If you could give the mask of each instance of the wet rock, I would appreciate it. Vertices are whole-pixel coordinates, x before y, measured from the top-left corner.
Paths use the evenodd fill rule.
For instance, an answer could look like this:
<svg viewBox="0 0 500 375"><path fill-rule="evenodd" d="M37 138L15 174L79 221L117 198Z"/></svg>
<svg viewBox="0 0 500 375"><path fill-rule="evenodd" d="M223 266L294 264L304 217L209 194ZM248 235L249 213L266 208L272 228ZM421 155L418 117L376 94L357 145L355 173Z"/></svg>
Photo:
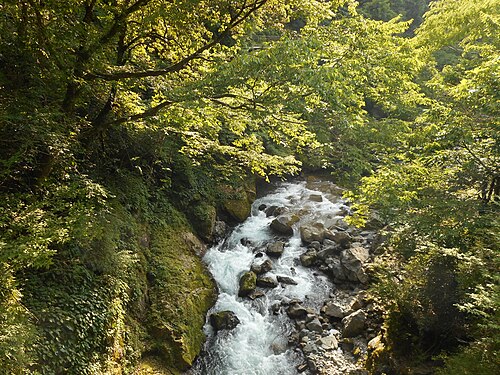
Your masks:
<svg viewBox="0 0 500 375"><path fill-rule="evenodd" d="M272 343L271 348L274 354L277 355L284 353L287 349L287 347L286 343L282 342L273 342L273 345Z"/></svg>
<svg viewBox="0 0 500 375"><path fill-rule="evenodd" d="M258 210L261 211L265 211L267 207L267 205L265 204L261 204L260 206L259 204Z"/></svg>
<svg viewBox="0 0 500 375"><path fill-rule="evenodd" d="M297 285L298 283L293 278L286 276L282 276L278 275L277 277L277 281L282 284L289 285Z"/></svg>
<svg viewBox="0 0 500 375"><path fill-rule="evenodd" d="M323 307L321 311L327 316L331 318L335 318L340 319L344 318L346 314L342 306L337 303L333 301L328 301Z"/></svg>
<svg viewBox="0 0 500 375"><path fill-rule="evenodd" d="M267 255L271 257L280 257L282 254L284 250L284 247L285 243L281 241L277 241L268 245L266 251Z"/></svg>
<svg viewBox="0 0 500 375"><path fill-rule="evenodd" d="M273 231L279 234L290 236L293 235L293 230L292 225L298 221L300 219L296 216L289 216L283 215L278 217L271 222L270 227Z"/></svg>
<svg viewBox="0 0 500 375"><path fill-rule="evenodd" d="M309 196L309 200L315 202L322 202L323 200L323 198L321 194L312 194Z"/></svg>
<svg viewBox="0 0 500 375"><path fill-rule="evenodd" d="M255 273L251 271L244 273L239 282L239 291L238 295L241 297L249 296L248 295L255 290L257 277L256 273Z"/></svg>
<svg viewBox="0 0 500 375"><path fill-rule="evenodd" d="M229 231L229 227L225 222L220 220L216 220L214 226L213 231L213 235L214 241L218 241L226 237Z"/></svg>
<svg viewBox="0 0 500 375"><path fill-rule="evenodd" d="M255 258L262 258L264 254L265 253L259 252L257 254L256 252Z"/></svg>
<svg viewBox="0 0 500 375"><path fill-rule="evenodd" d="M308 250L308 251L300 256L300 260L302 265L305 267L311 267L316 262L317 258L317 252L314 250Z"/></svg>
<svg viewBox="0 0 500 375"><path fill-rule="evenodd" d="M223 330L230 330L235 328L240 322L240 321L234 312L230 311L222 311L211 314L209 319L212 326L216 331Z"/></svg>
<svg viewBox="0 0 500 375"><path fill-rule="evenodd" d="M302 242L308 244L316 241L322 243L325 237L325 229L321 223L317 223L313 225L305 225L300 227L300 233Z"/></svg>
<svg viewBox="0 0 500 375"><path fill-rule="evenodd" d="M279 285L277 281L273 278L268 276L264 277L263 278L262 276L257 278L256 283L257 286L265 288L275 288Z"/></svg>
<svg viewBox="0 0 500 375"><path fill-rule="evenodd" d="M265 212L267 217L273 216L277 216L282 215L285 211L286 213L286 207L280 206L271 206L267 208L266 207Z"/></svg>
<svg viewBox="0 0 500 375"><path fill-rule="evenodd" d="M272 270L272 264L271 260L267 259L266 260L259 264L257 263L253 263L251 267L251 271L256 273L258 275L263 274Z"/></svg>
<svg viewBox="0 0 500 375"><path fill-rule="evenodd" d="M322 325L318 318L314 318L313 320L307 323L306 324L306 328L311 331L315 332L320 333L323 331Z"/></svg>
<svg viewBox="0 0 500 375"><path fill-rule="evenodd" d="M344 327L342 333L343 331L343 337L354 337L362 333L365 327L366 319L366 315L364 311L359 310L343 318L342 323Z"/></svg>
<svg viewBox="0 0 500 375"><path fill-rule="evenodd" d="M258 298L262 297L266 294L264 292L255 290L249 294L248 297L249 298L252 300L254 300Z"/></svg>
<svg viewBox="0 0 500 375"><path fill-rule="evenodd" d="M287 314L290 318L295 319L302 319L306 317L307 316L307 312L306 308L301 305L297 303L295 303L290 305L287 309Z"/></svg>
<svg viewBox="0 0 500 375"><path fill-rule="evenodd" d="M323 337L319 339L316 343L318 346L325 350L334 350L338 348L338 342L337 338L333 335L328 335L330 336Z"/></svg>

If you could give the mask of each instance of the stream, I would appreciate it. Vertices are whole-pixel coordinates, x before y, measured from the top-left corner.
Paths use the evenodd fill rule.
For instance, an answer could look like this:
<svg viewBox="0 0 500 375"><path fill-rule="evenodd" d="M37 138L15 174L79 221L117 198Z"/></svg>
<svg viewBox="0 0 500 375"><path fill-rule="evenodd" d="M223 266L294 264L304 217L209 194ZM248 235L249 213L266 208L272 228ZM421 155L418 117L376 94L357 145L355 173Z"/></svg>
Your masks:
<svg viewBox="0 0 500 375"><path fill-rule="evenodd" d="M299 229L304 224L319 223L326 228L332 227L342 219L345 214L346 207L340 197L340 193L312 190L306 187L306 182L288 182L280 185L272 192L258 199L253 203L251 215L246 221L235 228L229 236L207 251L204 259L219 288L218 300L208 314L228 310L234 312L240 322L234 329L215 332L209 322L204 327L207 338L204 350L190 372L194 375L289 375L299 374L299 365L304 362L304 356L296 345L289 345L289 337L296 331L293 320L289 318L283 307L287 301L299 300L302 305L312 311L319 311L325 300L332 296L332 291L335 287L327 276L313 268L303 267L299 258L308 249L303 243ZM238 296L240 277L256 263L260 264L268 259L272 261L272 270L263 276L286 276L294 280L298 285L291 285L281 282L274 288L256 288L263 293L254 299ZM277 217L269 212L277 207L289 217L294 218L293 235L285 236L278 234L270 228L270 224ZM266 247L276 241L283 241L285 245L282 255L278 257L269 257L266 253Z"/></svg>

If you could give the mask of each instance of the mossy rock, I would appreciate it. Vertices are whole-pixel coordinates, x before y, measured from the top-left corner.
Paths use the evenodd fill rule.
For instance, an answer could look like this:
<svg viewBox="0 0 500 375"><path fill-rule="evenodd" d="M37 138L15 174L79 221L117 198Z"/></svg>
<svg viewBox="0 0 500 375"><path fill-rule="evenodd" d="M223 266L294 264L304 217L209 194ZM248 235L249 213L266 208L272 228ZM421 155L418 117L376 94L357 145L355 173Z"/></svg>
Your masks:
<svg viewBox="0 0 500 375"><path fill-rule="evenodd" d="M211 241L212 239L214 229L216 220L216 208L208 203L203 202L199 202L190 209L189 219L194 229L201 238L207 241Z"/></svg>
<svg viewBox="0 0 500 375"><path fill-rule="evenodd" d="M254 178L247 178L240 187L236 188L228 186L225 186L220 189L229 197L223 202L222 207L224 213L228 215L230 219L239 223L244 221L251 215L251 206L256 197L256 183Z"/></svg>
<svg viewBox="0 0 500 375"><path fill-rule="evenodd" d="M241 278L240 277L239 287L239 291L238 295L241 297L247 296L252 292L254 291L256 287L257 275L252 271L248 271L250 272L245 272Z"/></svg>
<svg viewBox="0 0 500 375"><path fill-rule="evenodd" d="M150 307L149 329L154 341L151 350L160 354L168 364L173 366L180 370L184 370L191 366L195 358L199 353L205 338L202 328L205 322L206 313L215 302L216 292L214 283L201 260L187 242L183 238L181 234L187 230L187 222L185 227L175 227L164 225L157 227L153 232L151 240L150 283Z"/></svg>

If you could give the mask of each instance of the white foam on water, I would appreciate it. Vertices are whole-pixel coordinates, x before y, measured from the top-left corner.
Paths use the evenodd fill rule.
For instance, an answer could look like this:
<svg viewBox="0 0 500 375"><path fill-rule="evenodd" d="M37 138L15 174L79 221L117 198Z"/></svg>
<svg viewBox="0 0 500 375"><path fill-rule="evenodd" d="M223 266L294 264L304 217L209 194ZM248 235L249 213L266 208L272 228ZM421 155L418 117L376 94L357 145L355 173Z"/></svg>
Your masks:
<svg viewBox="0 0 500 375"><path fill-rule="evenodd" d="M208 339L203 353L190 373L198 375L297 375L296 366L300 363L301 357L294 349L286 346L288 336L293 330L293 326L282 307L280 313L274 315L272 306L286 299L296 298L302 300L307 305L317 307L314 301L324 301L332 288L326 277L318 275L312 270L301 266L298 258L307 250L301 243L299 228L301 224L322 222L328 227L330 222L340 217L343 202L332 203L323 196L321 203L309 199L310 195L322 193L307 189L304 182L283 184L274 192L255 201L252 207L252 216L234 230L226 240L208 250L204 260L218 285L220 293L216 304L209 313L227 310L233 311L241 322L233 331L219 331L216 335L208 323L204 326ZM286 207L289 215L297 214L301 220L294 225L294 235L287 239L284 251L280 258L273 260L273 269L270 274L292 277L299 285L281 285L276 288L265 290L265 296L254 301L238 297L239 279L244 272L249 270L252 263L255 259L254 251L264 248L266 244L276 240L276 236L268 227L273 219L258 209L260 205Z"/></svg>

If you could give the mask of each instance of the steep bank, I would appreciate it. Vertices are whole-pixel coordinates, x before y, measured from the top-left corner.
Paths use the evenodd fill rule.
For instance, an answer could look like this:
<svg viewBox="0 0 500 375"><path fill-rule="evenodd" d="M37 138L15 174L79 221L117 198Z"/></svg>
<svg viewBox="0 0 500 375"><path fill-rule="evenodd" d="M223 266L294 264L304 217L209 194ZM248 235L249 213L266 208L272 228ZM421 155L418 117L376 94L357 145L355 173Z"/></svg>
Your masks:
<svg viewBox="0 0 500 375"><path fill-rule="evenodd" d="M159 186L147 183L131 174L121 178L110 176L107 204L82 226L87 230L75 236L55 252L50 265L42 269L27 269L17 274L19 289L23 294L21 301L29 315L19 328L25 332L32 331L33 335L26 339L26 354L31 362L31 370L43 373L100 374L177 374L189 367L199 353L205 338L203 330L206 312L214 304L216 295L215 285L201 259L206 249L206 241L224 231L224 224L215 220L217 211L229 218L232 212L244 212L248 210L255 193L254 182L242 183L240 190L226 186L220 189L225 191L217 201L190 196L185 205ZM190 194L189 186L179 187L178 194ZM21 352L21 345L15 344L12 349ZM230 203L231 210L224 208ZM234 222L239 218L232 216Z"/></svg>

